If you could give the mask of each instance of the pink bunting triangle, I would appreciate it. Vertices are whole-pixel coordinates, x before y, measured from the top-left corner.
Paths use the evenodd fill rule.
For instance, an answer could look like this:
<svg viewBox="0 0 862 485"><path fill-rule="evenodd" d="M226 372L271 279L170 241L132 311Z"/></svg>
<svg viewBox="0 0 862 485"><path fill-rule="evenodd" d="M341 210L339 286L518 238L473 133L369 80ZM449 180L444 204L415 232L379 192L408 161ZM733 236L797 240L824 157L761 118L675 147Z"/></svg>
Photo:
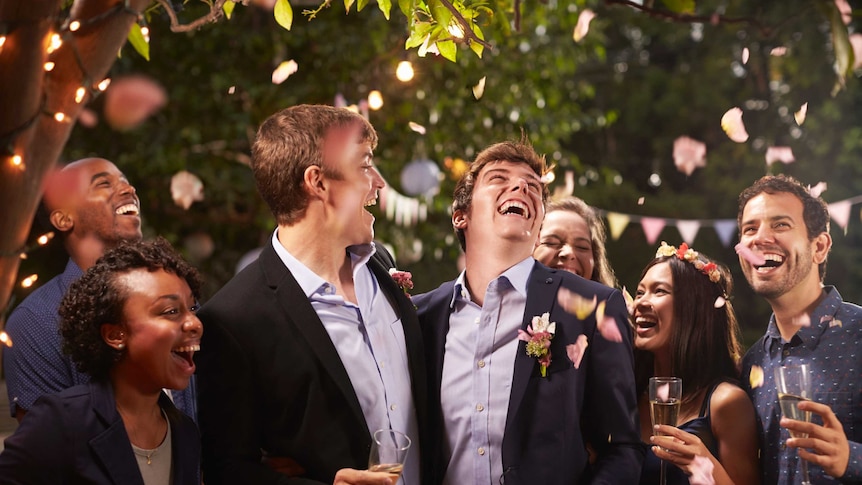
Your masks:
<svg viewBox="0 0 862 485"><path fill-rule="evenodd" d="M676 224L682 238L689 246L693 245L696 236L701 226L701 221L697 220L678 220Z"/></svg>
<svg viewBox="0 0 862 485"><path fill-rule="evenodd" d="M666 220L662 218L646 217L642 217L641 224L648 243L651 245L655 243L658 237L666 225Z"/></svg>
<svg viewBox="0 0 862 485"><path fill-rule="evenodd" d="M849 220L850 210L852 205L850 199L829 204L827 207L831 218L846 232Z"/></svg>

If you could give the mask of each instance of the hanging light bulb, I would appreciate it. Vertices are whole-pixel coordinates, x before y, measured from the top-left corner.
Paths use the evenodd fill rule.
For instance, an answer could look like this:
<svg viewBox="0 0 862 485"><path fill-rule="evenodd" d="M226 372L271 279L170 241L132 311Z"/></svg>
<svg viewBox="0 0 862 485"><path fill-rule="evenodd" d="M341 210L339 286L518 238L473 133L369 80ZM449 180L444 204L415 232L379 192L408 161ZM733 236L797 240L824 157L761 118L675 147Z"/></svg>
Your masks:
<svg viewBox="0 0 862 485"><path fill-rule="evenodd" d="M37 243L41 246L43 246L49 242L54 236L54 232L53 231L42 235L37 239Z"/></svg>
<svg viewBox="0 0 862 485"><path fill-rule="evenodd" d="M99 90L99 91L104 92L110 84L111 83L111 79L110 78L106 78L100 82L97 86Z"/></svg>
<svg viewBox="0 0 862 485"><path fill-rule="evenodd" d="M37 274L33 274L21 280L21 287L24 288L29 288L38 280L38 276Z"/></svg>
<svg viewBox="0 0 862 485"><path fill-rule="evenodd" d="M55 63L51 61L47 61L44 65L44 70L47 72L49 72L53 70L55 66Z"/></svg>
<svg viewBox="0 0 862 485"><path fill-rule="evenodd" d="M76 31L80 28L81 24L79 21L75 20L69 24L69 29L71 32L75 32Z"/></svg>
<svg viewBox="0 0 862 485"><path fill-rule="evenodd" d="M80 87L76 90L75 101L77 103L81 103L83 100L86 93L86 89L84 87Z"/></svg>
<svg viewBox="0 0 862 485"><path fill-rule="evenodd" d="M0 343L1 343L9 347L12 347L12 341L11 339L5 331L1 331L3 332L0 332Z"/></svg>
<svg viewBox="0 0 862 485"><path fill-rule="evenodd" d="M413 79L414 75L414 70L411 61L400 61L396 69L396 77L399 81L403 82L407 82Z"/></svg>
<svg viewBox="0 0 862 485"><path fill-rule="evenodd" d="M54 33L51 37L47 51L48 55L52 53L59 48L62 44L62 39L58 33Z"/></svg>
<svg viewBox="0 0 862 485"><path fill-rule="evenodd" d="M65 114L61 112L57 112L54 116L54 119L59 122L63 122L66 118L66 116Z"/></svg>
<svg viewBox="0 0 862 485"><path fill-rule="evenodd" d="M379 90L372 90L368 96L368 104L369 108L375 111L381 109L384 103L383 99L382 94Z"/></svg>
<svg viewBox="0 0 862 485"><path fill-rule="evenodd" d="M141 33L147 43L149 43L150 40L149 35L149 28L146 26L142 26L141 29Z"/></svg>
<svg viewBox="0 0 862 485"><path fill-rule="evenodd" d="M24 166L23 161L23 157L22 159L21 155L15 154L11 159L11 163L13 166L23 170Z"/></svg>

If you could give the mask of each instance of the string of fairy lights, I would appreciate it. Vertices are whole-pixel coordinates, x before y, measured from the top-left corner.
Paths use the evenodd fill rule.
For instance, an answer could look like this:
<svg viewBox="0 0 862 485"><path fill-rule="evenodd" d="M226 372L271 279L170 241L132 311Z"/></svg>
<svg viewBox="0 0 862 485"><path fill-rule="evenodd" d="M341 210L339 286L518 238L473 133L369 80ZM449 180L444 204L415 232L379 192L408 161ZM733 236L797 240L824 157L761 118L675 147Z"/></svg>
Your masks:
<svg viewBox="0 0 862 485"><path fill-rule="evenodd" d="M99 14L86 19L75 19L59 16L48 18L58 26L48 32L45 44L45 60L42 66L46 77L50 75L56 66L58 50L65 45L70 49L76 64L81 73L81 81L74 93L74 101L76 105L93 100L107 89L111 81L109 77L99 80L94 79L86 68L75 40L75 35L81 30L106 20L115 15L132 15L139 24L143 23L143 17L141 13L131 8L129 0L125 0ZM15 143L19 136L33 126L40 116L48 116L59 123L69 123L74 119L63 110L49 110L47 95L43 94L37 111L20 125L6 133L0 135L0 153L12 169L21 172L26 170L26 161L24 155L16 151ZM46 19L31 19L23 21L0 21L0 64L3 51L10 48L15 29L26 23L42 22ZM55 235L52 231L38 237L35 242L12 251L0 253L2 258L17 257L25 260L29 252L41 246L48 244ZM38 274L32 274L23 278L18 284L23 288L30 288L38 279ZM0 344L12 345L11 339L5 331L0 331ZM141 31L145 41L149 42L148 28L143 24ZM15 302L11 301L0 315L5 315Z"/></svg>

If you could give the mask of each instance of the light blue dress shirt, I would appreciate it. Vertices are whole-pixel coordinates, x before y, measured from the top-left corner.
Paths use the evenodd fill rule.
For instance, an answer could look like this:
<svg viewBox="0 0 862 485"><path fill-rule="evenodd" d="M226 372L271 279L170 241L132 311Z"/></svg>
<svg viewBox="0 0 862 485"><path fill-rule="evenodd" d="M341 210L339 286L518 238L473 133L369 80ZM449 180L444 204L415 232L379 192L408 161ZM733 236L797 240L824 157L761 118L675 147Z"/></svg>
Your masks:
<svg viewBox="0 0 862 485"><path fill-rule="evenodd" d="M527 297L527 281L535 262L532 257L528 257L490 282L485 293L484 303L481 307L471 300L463 272L456 281L451 305L450 326L446 340L441 386L441 398L449 463L443 485L498 485L503 472L501 452L518 343L518 333L523 321Z"/></svg>
<svg viewBox="0 0 862 485"><path fill-rule="evenodd" d="M370 434L379 429L393 429L406 433L412 441L401 479L398 483L404 485L419 485L419 450L417 418L413 401L406 346L401 322L379 285L367 263L375 251L374 244L348 247L352 264L356 303L350 302L337 294L336 287L316 274L287 251L278 241L276 229L272 239L274 249L305 293L334 345L348 375L363 412Z"/></svg>

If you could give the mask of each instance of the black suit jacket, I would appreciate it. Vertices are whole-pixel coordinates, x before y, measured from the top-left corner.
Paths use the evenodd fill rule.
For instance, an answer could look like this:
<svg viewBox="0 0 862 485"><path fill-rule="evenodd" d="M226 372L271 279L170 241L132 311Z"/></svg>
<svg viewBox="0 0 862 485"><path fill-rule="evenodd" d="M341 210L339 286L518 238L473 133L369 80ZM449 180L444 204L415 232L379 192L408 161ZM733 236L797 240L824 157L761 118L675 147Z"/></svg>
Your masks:
<svg viewBox="0 0 862 485"><path fill-rule="evenodd" d="M640 438L633 368L632 347L626 307L619 291L579 277L567 272L554 270L536 262L528 280L526 306L521 329L525 329L534 317L550 311L550 321L556 322L556 332L550 347L552 360L545 378L541 377L537 359L526 354L526 342L519 342L512 377L512 385L502 446L502 455L505 485L566 485L582 483L631 485L638 483L644 451ZM414 297L422 327L428 361L430 427L439 432L433 439L440 444L431 460L435 483L442 482L449 458L445 456L442 412L440 407L441 379L454 285L453 280L428 293ZM598 332L594 313L583 321L563 310L557 302L557 290L562 286L591 299L596 294L598 301L607 301L606 314L615 318L623 339L622 343L607 342ZM575 369L567 354L566 345L574 344L580 334L587 335L589 344L579 367ZM597 451L598 461L590 468L585 445L587 441Z"/></svg>
<svg viewBox="0 0 862 485"><path fill-rule="evenodd" d="M91 383L72 387L57 394L41 396L27 414L14 434L5 441L5 449L0 456L0 485L72 484L125 485L145 485L122 420L117 410L112 390L108 384ZM170 399L163 392L158 403L168 417L171 426L173 469L173 484L178 485L199 485L200 439L194 422L174 407Z"/></svg>
<svg viewBox="0 0 862 485"><path fill-rule="evenodd" d="M307 297L269 243L258 259L238 274L203 307L199 314L205 328L200 352L196 354L199 418L203 443L204 481L209 485L249 483L258 484L332 483L337 470L345 467L367 469L371 439L360 404L338 353ZM413 305L391 278L380 257L375 256L367 263L402 322L421 440L424 435L426 393L425 368L421 334ZM274 471L260 462L264 455L291 457L306 471L301 477L292 478Z"/></svg>

